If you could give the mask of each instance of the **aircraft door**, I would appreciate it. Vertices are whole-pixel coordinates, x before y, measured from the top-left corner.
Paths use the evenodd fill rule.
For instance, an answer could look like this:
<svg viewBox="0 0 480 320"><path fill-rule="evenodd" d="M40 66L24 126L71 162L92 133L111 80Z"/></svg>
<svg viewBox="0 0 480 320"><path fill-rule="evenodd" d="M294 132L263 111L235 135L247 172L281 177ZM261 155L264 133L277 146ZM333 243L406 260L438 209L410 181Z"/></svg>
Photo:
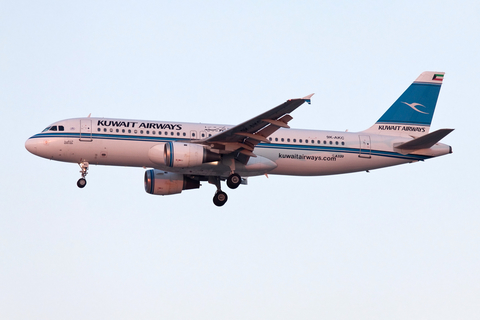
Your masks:
<svg viewBox="0 0 480 320"><path fill-rule="evenodd" d="M81 119L80 122L80 141L85 141L89 142L93 141L92 136L92 120L88 119Z"/></svg>
<svg viewBox="0 0 480 320"><path fill-rule="evenodd" d="M370 136L366 135L359 135L360 148L359 149L359 157L364 158L371 158L371 141Z"/></svg>

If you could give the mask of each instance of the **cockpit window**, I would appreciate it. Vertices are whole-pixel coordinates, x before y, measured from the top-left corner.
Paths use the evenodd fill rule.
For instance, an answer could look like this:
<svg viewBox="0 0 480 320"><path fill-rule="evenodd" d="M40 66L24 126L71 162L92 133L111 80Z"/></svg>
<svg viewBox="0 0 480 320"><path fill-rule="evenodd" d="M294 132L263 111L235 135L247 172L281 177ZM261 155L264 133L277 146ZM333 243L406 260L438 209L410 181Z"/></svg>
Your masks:
<svg viewBox="0 0 480 320"><path fill-rule="evenodd" d="M64 127L63 125L60 125L56 126L50 126L44 129L42 132L51 131L65 131Z"/></svg>

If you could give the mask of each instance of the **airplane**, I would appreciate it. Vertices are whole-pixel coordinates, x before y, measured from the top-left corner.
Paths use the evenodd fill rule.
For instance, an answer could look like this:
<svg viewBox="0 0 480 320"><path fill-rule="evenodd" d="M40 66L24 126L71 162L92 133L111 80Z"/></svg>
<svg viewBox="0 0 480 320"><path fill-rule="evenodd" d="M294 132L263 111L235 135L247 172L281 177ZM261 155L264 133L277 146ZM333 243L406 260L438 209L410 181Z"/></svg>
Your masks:
<svg viewBox="0 0 480 320"><path fill-rule="evenodd" d="M241 184L247 184L248 177L267 175L320 176L364 171L424 160L451 153L453 147L438 142L455 129L442 129L429 133L430 127L445 72L423 72L378 120L373 126L361 132L351 132L290 129L288 122L293 119L290 114L305 102L310 105L312 94L300 99L291 99L253 118L235 126L228 125L89 117L77 118L58 121L28 139L25 144L26 149L33 154L47 159L75 163L81 167L81 178L76 182L79 188L85 187L90 164L152 168L145 171L144 186L147 193L155 195L167 195L178 194L185 190L200 188L202 180L217 186L213 201L216 206L223 206L229 197L221 188L221 182L226 181L228 188L235 189Z"/></svg>

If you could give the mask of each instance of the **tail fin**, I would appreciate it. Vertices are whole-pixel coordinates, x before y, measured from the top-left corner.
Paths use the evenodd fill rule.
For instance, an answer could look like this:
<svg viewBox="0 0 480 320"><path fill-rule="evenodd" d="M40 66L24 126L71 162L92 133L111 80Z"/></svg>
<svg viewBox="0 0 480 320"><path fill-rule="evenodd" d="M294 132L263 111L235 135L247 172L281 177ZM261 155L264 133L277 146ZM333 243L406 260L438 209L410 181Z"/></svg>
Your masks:
<svg viewBox="0 0 480 320"><path fill-rule="evenodd" d="M426 134L429 132L430 126L434 113L437 101L444 75L444 72L423 72L392 105L373 126L366 131L372 133L395 135Z"/></svg>

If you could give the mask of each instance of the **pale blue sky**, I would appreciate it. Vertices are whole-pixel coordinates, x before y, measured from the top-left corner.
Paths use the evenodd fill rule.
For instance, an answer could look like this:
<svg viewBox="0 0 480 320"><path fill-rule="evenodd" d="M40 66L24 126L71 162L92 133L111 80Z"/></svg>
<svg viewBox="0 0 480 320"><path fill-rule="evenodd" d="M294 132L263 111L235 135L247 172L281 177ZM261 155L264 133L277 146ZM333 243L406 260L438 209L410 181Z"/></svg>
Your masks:
<svg viewBox="0 0 480 320"><path fill-rule="evenodd" d="M478 1L182 1L171 3L155 1L87 1L72 3L61 1L3 1L0 12L0 101L4 135L0 205L0 319L427 319L475 319L480 312L480 207L477 160L480 154L475 142L480 115L478 104L480 5ZM56 120L89 115L124 118L237 124L287 100L315 93L311 104L294 111L291 127L357 131L370 127L417 76L425 70L446 72L431 129L456 128L444 141L453 146L454 154L419 163L349 175L304 178L276 176L251 178L248 185L228 191L229 201L222 209L212 205L213 185L167 197L152 196L143 191L143 168L90 167L87 188L77 189L78 165L50 161L30 155L23 146L26 139Z"/></svg>

